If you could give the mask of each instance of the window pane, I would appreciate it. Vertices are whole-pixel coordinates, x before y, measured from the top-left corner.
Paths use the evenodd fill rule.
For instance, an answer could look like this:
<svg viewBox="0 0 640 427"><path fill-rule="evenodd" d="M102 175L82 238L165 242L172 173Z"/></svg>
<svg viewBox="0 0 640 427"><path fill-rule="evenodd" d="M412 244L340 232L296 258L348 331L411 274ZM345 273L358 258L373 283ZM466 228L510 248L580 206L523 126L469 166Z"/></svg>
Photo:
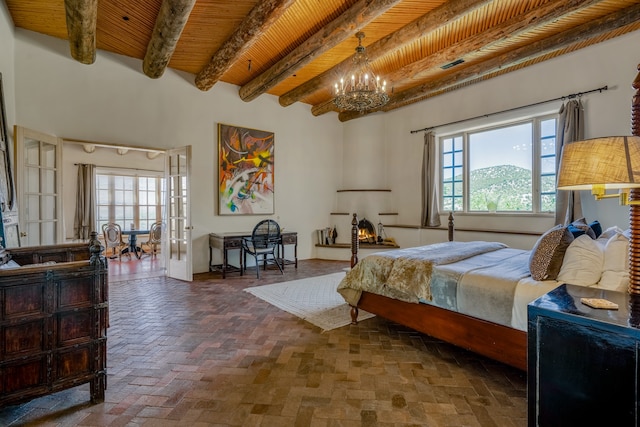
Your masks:
<svg viewBox="0 0 640 427"><path fill-rule="evenodd" d="M554 174L555 176L556 169L555 160L555 156L551 157L545 157L541 158L541 174Z"/></svg>
<svg viewBox="0 0 640 427"><path fill-rule="evenodd" d="M463 138L462 136L458 136L454 138L454 150L457 151L462 151L463 149Z"/></svg>
<svg viewBox="0 0 640 427"><path fill-rule="evenodd" d="M449 138L445 138L447 139L443 139L443 153L450 152L453 150L453 139Z"/></svg>
<svg viewBox="0 0 640 427"><path fill-rule="evenodd" d="M541 197L541 211L546 212L555 212L556 196L555 194L549 195L551 194L543 194Z"/></svg>
<svg viewBox="0 0 640 427"><path fill-rule="evenodd" d="M111 222L119 223L124 229L129 229L132 223L140 229L148 229L152 223L156 221L156 212L163 212L162 205L157 204L163 202L164 181L161 177L147 176L137 176L135 171L134 175L116 175L96 174L96 183L98 203L98 229L101 230L102 223Z"/></svg>
<svg viewBox="0 0 640 427"><path fill-rule="evenodd" d="M473 133L469 135L469 186L470 194L469 209L475 211L532 211L532 126L530 122L511 126Z"/></svg>
<svg viewBox="0 0 640 427"><path fill-rule="evenodd" d="M450 153L445 152L443 155L443 167L449 167L453 166L453 153L448 152Z"/></svg>
<svg viewBox="0 0 640 427"><path fill-rule="evenodd" d="M555 175L549 175L545 176L541 176L541 192L544 193L555 193L556 179Z"/></svg>

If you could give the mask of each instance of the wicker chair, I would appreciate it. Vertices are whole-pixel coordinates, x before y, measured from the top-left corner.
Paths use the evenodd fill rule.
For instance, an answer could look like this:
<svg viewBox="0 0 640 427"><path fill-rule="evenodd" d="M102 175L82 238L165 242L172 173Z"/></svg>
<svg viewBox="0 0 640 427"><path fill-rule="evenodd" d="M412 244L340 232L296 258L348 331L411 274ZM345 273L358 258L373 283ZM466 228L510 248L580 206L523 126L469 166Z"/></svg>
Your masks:
<svg viewBox="0 0 640 427"><path fill-rule="evenodd" d="M162 222L156 222L151 225L149 232L149 237L147 241L142 243L142 247L147 249L153 258L157 255L157 251L161 248L162 238Z"/></svg>
<svg viewBox="0 0 640 427"><path fill-rule="evenodd" d="M246 255L248 254L253 256L255 260L257 275L258 279L260 276L260 260L265 271L267 264L275 264L283 275L282 267L276 256L276 251L281 241L280 228L277 222L271 219L260 221L254 228L251 237L245 237L242 241L244 261L244 267L246 270Z"/></svg>
<svg viewBox="0 0 640 427"><path fill-rule="evenodd" d="M112 259L117 254L119 261L121 258L122 252L127 248L127 254L131 259L131 255L128 250L129 244L123 241L121 228L119 224L113 223L106 223L108 224L103 224L102 229L104 239L105 249L105 253L106 255L111 247L113 250Z"/></svg>

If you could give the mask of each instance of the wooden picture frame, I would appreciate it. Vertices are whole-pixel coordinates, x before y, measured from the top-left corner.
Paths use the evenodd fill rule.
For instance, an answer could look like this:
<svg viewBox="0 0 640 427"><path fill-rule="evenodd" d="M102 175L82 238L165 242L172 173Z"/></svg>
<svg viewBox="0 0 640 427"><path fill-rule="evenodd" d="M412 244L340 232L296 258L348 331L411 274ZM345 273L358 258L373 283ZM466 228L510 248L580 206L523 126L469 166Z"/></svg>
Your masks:
<svg viewBox="0 0 640 427"><path fill-rule="evenodd" d="M274 201L274 171L275 163L274 148L275 136L272 132L218 123L218 215L265 215L274 214L275 210Z"/></svg>

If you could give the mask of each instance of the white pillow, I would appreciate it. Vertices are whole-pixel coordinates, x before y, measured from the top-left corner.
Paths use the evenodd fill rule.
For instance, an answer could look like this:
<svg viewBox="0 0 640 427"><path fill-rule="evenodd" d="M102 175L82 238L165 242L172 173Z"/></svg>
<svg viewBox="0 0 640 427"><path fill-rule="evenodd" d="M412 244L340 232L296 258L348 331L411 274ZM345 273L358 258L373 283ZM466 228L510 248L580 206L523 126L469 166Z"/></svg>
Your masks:
<svg viewBox="0 0 640 427"><path fill-rule="evenodd" d="M617 226L612 226L603 231L599 237L598 236L598 240L607 240L619 233L623 233L623 230Z"/></svg>
<svg viewBox="0 0 640 427"><path fill-rule="evenodd" d="M584 286L591 286L597 284L601 278L601 274L604 261L604 246L585 234L574 239L567 249L557 280L572 284Z"/></svg>
<svg viewBox="0 0 640 427"><path fill-rule="evenodd" d="M629 240L621 233L617 233L609 239L606 244L604 250L604 256L603 271L628 272L629 266L628 260L629 250Z"/></svg>
<svg viewBox="0 0 640 427"><path fill-rule="evenodd" d="M623 292L627 290L629 282L628 259L628 249L629 241L623 233L619 232L608 239L604 249L604 259L602 276L598 284L598 288L613 290Z"/></svg>
<svg viewBox="0 0 640 427"><path fill-rule="evenodd" d="M628 288L629 282L629 273L627 272L611 271L607 270L602 272L602 276L597 286L598 288L617 291L622 292L626 292Z"/></svg>

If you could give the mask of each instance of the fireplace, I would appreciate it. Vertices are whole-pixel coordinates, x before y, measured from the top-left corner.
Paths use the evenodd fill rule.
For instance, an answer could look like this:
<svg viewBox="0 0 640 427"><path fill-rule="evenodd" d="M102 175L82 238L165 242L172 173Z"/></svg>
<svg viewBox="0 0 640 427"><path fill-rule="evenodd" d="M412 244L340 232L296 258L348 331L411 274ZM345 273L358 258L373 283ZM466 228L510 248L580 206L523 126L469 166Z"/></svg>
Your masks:
<svg viewBox="0 0 640 427"><path fill-rule="evenodd" d="M362 243L371 243L373 244L377 243L378 238L375 227L372 222L363 217L358 223L358 241Z"/></svg>

